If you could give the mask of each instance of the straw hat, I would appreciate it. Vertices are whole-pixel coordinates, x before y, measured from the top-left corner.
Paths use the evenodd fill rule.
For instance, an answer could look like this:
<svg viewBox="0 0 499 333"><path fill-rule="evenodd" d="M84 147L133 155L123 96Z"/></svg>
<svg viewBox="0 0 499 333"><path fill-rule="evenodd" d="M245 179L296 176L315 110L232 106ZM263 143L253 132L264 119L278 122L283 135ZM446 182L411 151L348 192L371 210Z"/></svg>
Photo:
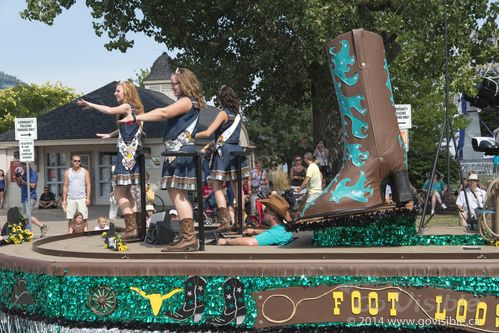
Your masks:
<svg viewBox="0 0 499 333"><path fill-rule="evenodd" d="M290 216L289 209L289 205L287 201L282 197L278 195L273 194L269 198L263 199L260 200L261 203L275 212L286 221L292 221L291 214Z"/></svg>
<svg viewBox="0 0 499 333"><path fill-rule="evenodd" d="M469 175L468 178L469 181L472 180L480 181L479 180L478 174L473 173Z"/></svg>

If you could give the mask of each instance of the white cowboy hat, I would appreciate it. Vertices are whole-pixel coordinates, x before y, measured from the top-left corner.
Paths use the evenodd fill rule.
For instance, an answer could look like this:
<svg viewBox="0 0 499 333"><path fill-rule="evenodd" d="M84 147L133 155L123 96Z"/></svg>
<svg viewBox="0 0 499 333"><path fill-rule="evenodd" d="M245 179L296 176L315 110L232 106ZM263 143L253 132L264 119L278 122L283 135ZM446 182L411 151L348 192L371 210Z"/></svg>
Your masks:
<svg viewBox="0 0 499 333"><path fill-rule="evenodd" d="M478 174L475 174L473 173L468 176L468 180L474 180L479 181L479 179Z"/></svg>

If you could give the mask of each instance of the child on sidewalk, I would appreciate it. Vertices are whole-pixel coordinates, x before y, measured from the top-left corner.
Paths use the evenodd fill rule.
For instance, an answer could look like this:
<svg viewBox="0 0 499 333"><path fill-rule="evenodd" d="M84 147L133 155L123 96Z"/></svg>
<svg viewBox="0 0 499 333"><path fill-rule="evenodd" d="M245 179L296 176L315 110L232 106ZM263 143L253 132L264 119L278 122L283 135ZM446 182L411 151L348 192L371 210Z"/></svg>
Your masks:
<svg viewBox="0 0 499 333"><path fill-rule="evenodd" d="M109 224L108 226L106 217L102 216L99 216L97 220L97 226L94 227L94 231L101 231L108 230L109 228Z"/></svg>

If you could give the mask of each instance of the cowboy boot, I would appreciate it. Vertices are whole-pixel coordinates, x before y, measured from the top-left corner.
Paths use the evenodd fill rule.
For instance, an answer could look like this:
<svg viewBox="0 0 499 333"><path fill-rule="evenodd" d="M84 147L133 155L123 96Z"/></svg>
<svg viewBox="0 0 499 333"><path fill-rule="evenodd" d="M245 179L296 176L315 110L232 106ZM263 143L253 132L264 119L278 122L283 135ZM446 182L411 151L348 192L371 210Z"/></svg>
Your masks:
<svg viewBox="0 0 499 333"><path fill-rule="evenodd" d="M226 325L234 321L238 325L242 324L246 316L246 311L244 295L244 284L236 278L230 278L223 284L223 289L225 304L224 310L220 317L215 317L207 319L207 323L212 325L219 326Z"/></svg>
<svg viewBox="0 0 499 333"><path fill-rule="evenodd" d="M227 208L225 207L221 207L217 209L217 216L220 223L220 225L217 229L218 232L222 232L227 231L231 229L230 218L229 212Z"/></svg>
<svg viewBox="0 0 499 333"><path fill-rule="evenodd" d="M387 177L391 177L394 189L394 200L400 205L412 199L405 158L405 150L397 122L389 73L384 54L383 41L380 35L359 29L339 36L325 46L330 64L333 85L339 102L344 144L343 165L339 173L317 197L307 202L297 224L306 223L313 224L312 218L319 221L339 216L360 214L376 210L383 204L380 188L381 181Z"/></svg>
<svg viewBox="0 0 499 333"><path fill-rule="evenodd" d="M184 283L184 303L181 309L177 309L174 313L167 312L166 316L176 320L182 321L187 319L193 316L193 322L197 322L201 320L205 307L205 300L204 295L206 288L207 283L205 279L201 277L197 276L189 276Z"/></svg>
<svg viewBox="0 0 499 333"><path fill-rule="evenodd" d="M138 239L137 229L136 218L135 214L124 214L123 216L125 224L125 232L121 235L121 239L124 241L134 241Z"/></svg>
<svg viewBox="0 0 499 333"><path fill-rule="evenodd" d="M170 245L168 245L160 251L164 252L179 252L198 251L198 243L195 232L194 224L194 220L191 218L185 218L180 221L182 234L182 238L180 242Z"/></svg>

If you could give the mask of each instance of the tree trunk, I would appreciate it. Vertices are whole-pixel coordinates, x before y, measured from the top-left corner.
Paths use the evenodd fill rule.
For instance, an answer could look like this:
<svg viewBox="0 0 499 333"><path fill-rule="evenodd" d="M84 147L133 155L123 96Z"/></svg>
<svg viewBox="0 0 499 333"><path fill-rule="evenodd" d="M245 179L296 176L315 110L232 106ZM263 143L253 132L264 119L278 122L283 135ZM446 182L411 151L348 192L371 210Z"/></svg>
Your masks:
<svg viewBox="0 0 499 333"><path fill-rule="evenodd" d="M329 157L332 164L332 174L335 175L341 167L342 155L343 150L342 129L341 125L339 107L333 85L329 67L325 61L322 65L318 62L313 62L310 67L309 74L311 81L312 104L313 120L313 137L315 146L319 139L323 139L326 146L329 150Z"/></svg>

